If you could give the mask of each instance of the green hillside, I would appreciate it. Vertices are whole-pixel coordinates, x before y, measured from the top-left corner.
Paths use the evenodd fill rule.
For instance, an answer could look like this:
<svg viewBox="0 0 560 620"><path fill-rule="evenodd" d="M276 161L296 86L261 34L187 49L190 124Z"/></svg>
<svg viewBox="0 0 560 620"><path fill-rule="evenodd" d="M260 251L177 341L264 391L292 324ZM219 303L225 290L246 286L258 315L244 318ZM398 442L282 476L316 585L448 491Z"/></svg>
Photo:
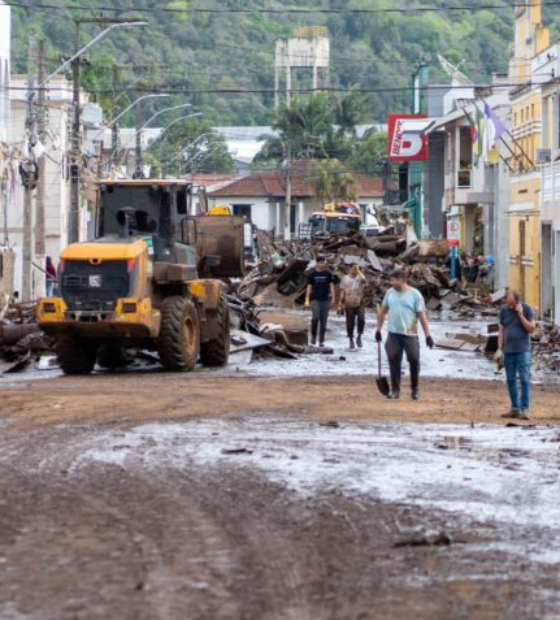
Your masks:
<svg viewBox="0 0 560 620"><path fill-rule="evenodd" d="M399 3L388 0L309 0L304 6L289 0L266 3L267 8L328 8L342 11L338 13L237 13L213 14L187 12L193 8L238 9L263 9L263 3L258 0L173 0L166 4L148 0L141 1L88 0L79 4L83 7L91 6L91 13L63 8L74 0L49 0L49 6L60 3L61 9L32 8L30 21L24 8L14 8L14 66L17 71L25 71L26 41L29 24L49 41L49 63L53 68L63 55L72 51L74 32L73 18L100 15L96 7L116 7L130 10L116 14L106 10L103 15L146 18L150 26L116 31L90 54L91 66L85 72L86 83L110 106L111 68L114 58L120 63L134 62L151 65L148 69L121 71L122 84L128 87L189 90L189 96L175 94L172 102L190 101L204 111L206 118L215 124L268 124L271 120L274 46L275 38L289 34L296 25L325 25L332 36L331 85L344 89L358 83L368 94L366 122L383 122L388 111L408 111L410 75L420 59L432 60L432 81L446 80L434 61L434 54L441 53L475 79L485 79L494 71L504 71L507 66L508 47L512 37L512 10L472 10L428 12L362 13L348 10L420 6L414 0ZM82 25L82 39L85 44L98 26ZM455 6L476 5L472 0L455 0ZM437 1L430 6L450 7L449 2ZM137 7L150 8L154 12L143 12ZM40 0L32 0L31 6L40 5ZM234 93L214 92L229 90L243 91ZM173 9L178 12L165 12L160 9Z"/></svg>

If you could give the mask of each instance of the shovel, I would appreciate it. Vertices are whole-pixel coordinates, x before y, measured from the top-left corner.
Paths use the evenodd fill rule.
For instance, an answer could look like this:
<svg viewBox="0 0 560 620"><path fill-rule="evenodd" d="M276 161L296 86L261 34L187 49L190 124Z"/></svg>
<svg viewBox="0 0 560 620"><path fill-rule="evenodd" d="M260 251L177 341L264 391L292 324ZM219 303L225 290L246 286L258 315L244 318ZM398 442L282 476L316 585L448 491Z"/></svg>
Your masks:
<svg viewBox="0 0 560 620"><path fill-rule="evenodd" d="M382 351L381 344L382 343L378 342L378 376L376 380L377 387L382 395L388 396L390 392L390 387L387 378L383 376L382 371L382 359L381 361Z"/></svg>

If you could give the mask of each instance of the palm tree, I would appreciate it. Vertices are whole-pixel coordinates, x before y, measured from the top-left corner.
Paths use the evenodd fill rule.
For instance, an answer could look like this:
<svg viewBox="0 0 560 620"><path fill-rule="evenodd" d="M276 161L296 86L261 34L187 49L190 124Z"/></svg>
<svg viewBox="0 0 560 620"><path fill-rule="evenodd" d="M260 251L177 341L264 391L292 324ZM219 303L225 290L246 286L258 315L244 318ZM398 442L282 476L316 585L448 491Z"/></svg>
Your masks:
<svg viewBox="0 0 560 620"><path fill-rule="evenodd" d="M335 160L327 160L318 163L314 175L312 184L316 198L319 200L322 206L331 202L337 203L348 202L354 202L356 198L354 178L341 163Z"/></svg>

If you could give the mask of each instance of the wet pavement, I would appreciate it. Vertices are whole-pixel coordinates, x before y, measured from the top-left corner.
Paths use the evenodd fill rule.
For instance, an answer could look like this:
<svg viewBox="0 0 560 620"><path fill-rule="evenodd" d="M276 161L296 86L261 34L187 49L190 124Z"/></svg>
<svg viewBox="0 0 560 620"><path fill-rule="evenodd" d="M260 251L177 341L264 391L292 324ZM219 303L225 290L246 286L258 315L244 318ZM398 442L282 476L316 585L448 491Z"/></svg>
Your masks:
<svg viewBox="0 0 560 620"><path fill-rule="evenodd" d="M347 618L366 620L421 620L556 619L560 617L560 434L557 428L509 428L490 426L318 422L272 412L159 423L63 424L20 430L12 423L4 424L0 445L0 618L8 620L67 620L115 617L127 619L336 620Z"/></svg>
<svg viewBox="0 0 560 620"><path fill-rule="evenodd" d="M345 319L333 313L329 319L329 327L326 339L326 346L334 349L333 355L302 355L296 360L269 359L254 361L248 366L245 359L237 359L234 355L230 361L230 367L224 372L229 373L233 367L236 371L258 376L277 376L282 377L312 375L348 375L377 374L377 345L374 338L376 321L374 313L368 312L367 317L366 330L363 349L350 350L345 328ZM425 338L420 330L422 374L424 377L478 379L491 380L503 377L503 373L496 373L496 366L492 359L480 353L454 351L439 349L430 350L426 347ZM449 338L449 334L468 333L486 335L489 322L481 320L471 321L435 320L430 321L432 335L436 341ZM294 311L285 311L289 314L309 321L309 313ZM383 369L388 374L388 363L383 349ZM406 360L403 366L407 374Z"/></svg>
<svg viewBox="0 0 560 620"><path fill-rule="evenodd" d="M393 503L404 503L445 512L472 522L482 522L506 528L493 547L537 561L560 565L560 433L558 429L418 424L319 424L268 415L264 416L233 416L229 419L197 420L184 424L152 424L114 435L110 433L89 437L83 445L74 447L80 454L70 466L73 475L95 463L111 464L126 468L136 463L150 469L171 468L181 470L189 460L202 467L238 467L253 470L305 497L336 490L348 495L366 496Z"/></svg>

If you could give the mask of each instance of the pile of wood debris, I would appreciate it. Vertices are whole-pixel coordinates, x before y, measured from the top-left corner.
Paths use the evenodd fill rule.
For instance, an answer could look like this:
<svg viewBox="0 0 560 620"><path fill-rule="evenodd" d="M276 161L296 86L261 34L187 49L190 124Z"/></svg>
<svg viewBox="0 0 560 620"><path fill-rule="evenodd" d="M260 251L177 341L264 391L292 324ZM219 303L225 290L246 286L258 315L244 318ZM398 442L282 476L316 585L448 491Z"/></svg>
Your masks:
<svg viewBox="0 0 560 620"><path fill-rule="evenodd" d="M539 370L554 373L560 373L560 328L550 323L539 322L535 337L533 339L533 349Z"/></svg>
<svg viewBox="0 0 560 620"><path fill-rule="evenodd" d="M4 294L1 301L0 318L0 357L7 365L4 369L4 373L17 372L24 369L37 357L52 350L53 341L40 331L35 321L36 307L36 302L19 302L15 300L9 300Z"/></svg>
<svg viewBox="0 0 560 620"><path fill-rule="evenodd" d="M473 285L464 289L456 280L451 280L446 264L448 249L446 240L422 240L408 244L404 236L397 234L394 228L388 228L382 235L370 237L354 232L310 240L276 241L267 233L258 233L261 258L258 264L233 290L242 301L250 300L259 307L295 308L304 303L308 271L314 266L317 255L325 256L338 282L348 272L353 264L359 264L366 278L366 306L372 309L381 301L390 284L390 273L396 266L408 270L411 285L421 291L431 312L453 310L463 318L478 315L492 316L496 314L496 306L503 298L505 291L491 297L486 285Z"/></svg>

